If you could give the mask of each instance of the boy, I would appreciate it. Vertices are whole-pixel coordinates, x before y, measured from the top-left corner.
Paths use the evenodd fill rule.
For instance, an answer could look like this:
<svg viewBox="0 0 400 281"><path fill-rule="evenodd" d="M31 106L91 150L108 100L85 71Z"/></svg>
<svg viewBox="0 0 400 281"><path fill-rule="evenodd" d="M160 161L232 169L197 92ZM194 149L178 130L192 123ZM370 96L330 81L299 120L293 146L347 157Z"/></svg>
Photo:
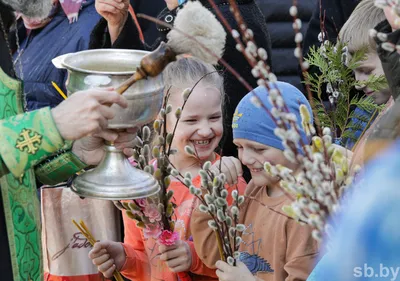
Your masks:
<svg viewBox="0 0 400 281"><path fill-rule="evenodd" d="M380 76L385 74L377 52L377 48L376 44L369 34L370 30L374 28L376 25L385 20L385 15L382 9L378 8L374 5L374 0L363 0L355 9L340 31L339 37L342 42L346 43L350 54L352 54L364 48L367 48L366 58L355 71L355 78L360 81L366 81L372 75ZM358 90L364 91L365 95L370 97L379 105L386 104L385 108L375 119L367 130L363 136L360 131L355 132L356 137L361 137L354 147L354 153L352 161L352 165L360 165L364 163L364 158L368 158L368 155L364 155L365 142L378 121L385 112L389 109L392 104L391 95L389 88L379 91L374 91L366 87L358 87ZM366 112L359 109L355 109L362 114L372 115L372 112ZM346 148L351 149L353 145L347 142ZM368 125L366 123L364 127Z"/></svg>
<svg viewBox="0 0 400 281"><path fill-rule="evenodd" d="M297 166L284 157L282 140L274 134L275 124L271 117L261 108L257 108L251 101L252 93L249 93L242 99L237 107L232 123L234 142L237 147L240 161L250 169L252 178L245 190L246 200L241 207L240 222L247 227L242 236L243 241L240 245L240 262L236 268L220 260L213 231L208 226L209 215L196 210L193 214L191 224L195 247L200 258L210 268L217 267L217 276L224 281L232 281L239 280L243 281L264 280L278 281L287 280L306 280L311 270L318 252L316 241L311 236L311 227L303 226L294 220L282 214L282 206L290 204L290 199L281 191L279 179L266 174L263 168L265 161L275 165L280 164L296 172ZM309 103L298 89L288 83L278 82L276 83L290 112L295 114L300 128L302 128L299 110L300 104L305 104L311 110ZM271 111L272 107L268 98L268 91L264 86L255 89L263 104ZM305 143L310 143L303 130L299 129L302 138ZM237 171L229 171L231 175Z"/></svg>

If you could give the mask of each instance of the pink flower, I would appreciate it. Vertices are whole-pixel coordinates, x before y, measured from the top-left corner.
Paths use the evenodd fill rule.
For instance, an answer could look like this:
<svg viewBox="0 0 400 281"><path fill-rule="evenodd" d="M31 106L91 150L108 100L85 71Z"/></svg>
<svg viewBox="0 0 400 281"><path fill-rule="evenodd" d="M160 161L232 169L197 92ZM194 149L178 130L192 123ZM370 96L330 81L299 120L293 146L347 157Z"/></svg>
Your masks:
<svg viewBox="0 0 400 281"><path fill-rule="evenodd" d="M156 222L161 221L162 217L161 218L161 214L158 209L156 205L154 204L150 204L146 206L143 212L144 214L149 220L152 223Z"/></svg>
<svg viewBox="0 0 400 281"><path fill-rule="evenodd" d="M162 233L161 229L161 225L157 223L157 224L150 225L146 225L144 229L143 230L144 236L146 239L151 238L157 239L160 235Z"/></svg>
<svg viewBox="0 0 400 281"><path fill-rule="evenodd" d="M163 230L161 234L158 238L158 243L163 245L170 246L174 245L179 239L179 233L175 232L172 232L168 230Z"/></svg>
<svg viewBox="0 0 400 281"><path fill-rule="evenodd" d="M138 199L134 200L137 205L142 208L145 208L148 204L147 205L147 200L143 198L142 199Z"/></svg>

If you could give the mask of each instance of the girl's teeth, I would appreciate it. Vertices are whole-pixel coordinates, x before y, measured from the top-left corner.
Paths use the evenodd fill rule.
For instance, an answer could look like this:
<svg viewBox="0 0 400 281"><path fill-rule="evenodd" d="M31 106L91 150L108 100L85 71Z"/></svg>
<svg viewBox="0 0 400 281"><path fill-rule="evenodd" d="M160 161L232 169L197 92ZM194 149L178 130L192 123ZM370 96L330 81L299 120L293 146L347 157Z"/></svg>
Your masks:
<svg viewBox="0 0 400 281"><path fill-rule="evenodd" d="M210 143L210 141L208 140L205 140L201 141L195 141L195 144L200 145L205 145Z"/></svg>

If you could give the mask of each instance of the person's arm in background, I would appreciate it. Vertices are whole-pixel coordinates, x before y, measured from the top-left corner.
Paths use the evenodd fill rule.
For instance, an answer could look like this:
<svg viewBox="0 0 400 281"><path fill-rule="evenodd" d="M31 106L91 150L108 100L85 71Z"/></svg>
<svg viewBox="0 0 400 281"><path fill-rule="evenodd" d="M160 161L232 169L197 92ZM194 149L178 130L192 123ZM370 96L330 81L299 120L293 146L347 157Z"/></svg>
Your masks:
<svg viewBox="0 0 400 281"><path fill-rule="evenodd" d="M382 42L376 37L377 47L377 51L382 64L383 69L387 80L389 85L390 90L394 100L397 98L400 93L400 54L396 51L389 51L382 47ZM375 28L376 30L387 35L387 42L391 42L395 45L400 45L400 30L397 29L399 25L396 25L394 16L389 12L385 12L386 16L389 14L389 21L387 20L379 24Z"/></svg>
<svg viewBox="0 0 400 281"><path fill-rule="evenodd" d="M129 10L129 4L130 6L129 0L118 1L100 0L96 0L95 5L96 9L101 16L107 21L107 26L110 37L111 43L114 44L117 39L122 31L128 19Z"/></svg>
<svg viewBox="0 0 400 281"><path fill-rule="evenodd" d="M95 27L92 32L89 47L90 49L103 48L135 49L142 50L146 48L141 40L140 40L138 28L135 23L129 12L129 0L123 0L120 2L116 0L112 0L108 1L104 0L96 0L96 11L103 17Z"/></svg>
<svg viewBox="0 0 400 281"><path fill-rule="evenodd" d="M382 42L376 36L377 50L393 99L395 101L392 107L388 111L378 122L375 129L369 137L366 143L366 151L368 159L374 157L393 142L398 136L399 132L394 128L398 128L399 112L399 107L400 79L400 56L396 49L394 51L384 47ZM399 26L396 19L398 16L392 14L390 10L386 9L385 12L387 19L376 26L375 31L386 34L387 38L386 43L389 42L395 45L400 45L400 30L397 29Z"/></svg>

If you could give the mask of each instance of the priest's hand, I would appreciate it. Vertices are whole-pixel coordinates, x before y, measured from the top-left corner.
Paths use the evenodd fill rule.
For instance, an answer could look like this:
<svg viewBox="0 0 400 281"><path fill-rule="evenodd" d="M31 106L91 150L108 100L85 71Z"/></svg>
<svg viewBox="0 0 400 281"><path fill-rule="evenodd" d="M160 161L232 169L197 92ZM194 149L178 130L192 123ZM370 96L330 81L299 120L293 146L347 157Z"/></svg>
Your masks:
<svg viewBox="0 0 400 281"><path fill-rule="evenodd" d="M72 151L80 160L88 165L98 165L103 158L105 153L103 148L104 142L104 136L100 133L99 135L95 135L92 137L87 137L74 142L72 149ZM117 139L115 139L114 144L117 149L121 149L127 157L131 157L133 154L134 140L136 136L137 128L132 128L118 133Z"/></svg>
<svg viewBox="0 0 400 281"><path fill-rule="evenodd" d="M67 99L51 110L53 119L63 139L68 140L76 140L87 136L98 135L109 141L115 141L118 136L117 132L107 129L108 124L108 120L112 119L116 116L114 110L110 108L109 104L116 104L124 108L128 106L127 100L122 96L112 90L94 89L81 91L72 95Z"/></svg>
<svg viewBox="0 0 400 281"><path fill-rule="evenodd" d="M112 278L113 274L116 270L120 271L124 264L126 260L126 255L122 243L110 241L104 241L100 242L97 242L89 253L89 257L92 261L94 265L96 265L99 271L107 278Z"/></svg>
<svg viewBox="0 0 400 281"><path fill-rule="evenodd" d="M130 4L129 0L95 0L95 6L97 11L106 21L107 19L109 33L110 33L111 40L112 44L118 37L128 17L128 13L129 5Z"/></svg>

